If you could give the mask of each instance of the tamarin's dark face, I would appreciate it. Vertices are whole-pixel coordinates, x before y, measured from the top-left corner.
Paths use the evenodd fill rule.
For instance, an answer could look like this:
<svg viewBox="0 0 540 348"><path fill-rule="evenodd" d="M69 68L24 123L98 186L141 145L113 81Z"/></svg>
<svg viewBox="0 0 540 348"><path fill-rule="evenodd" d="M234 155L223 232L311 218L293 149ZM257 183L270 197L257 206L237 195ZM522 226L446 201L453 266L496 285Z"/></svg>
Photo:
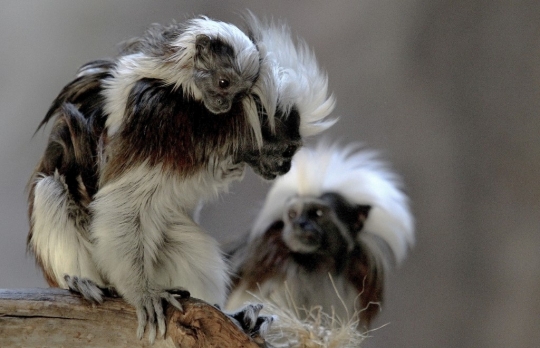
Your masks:
<svg viewBox="0 0 540 348"><path fill-rule="evenodd" d="M227 112L231 109L233 102L242 98L250 90L258 76L259 70L259 65L258 58L252 57L253 62L248 71L243 71L241 76L235 68L237 57L232 47L218 39L212 39L205 35L199 35L196 39L196 54L194 58L194 71L193 75L195 84L202 94L202 99L205 106L208 110L215 114L219 114Z"/></svg>
<svg viewBox="0 0 540 348"><path fill-rule="evenodd" d="M302 145L302 139L300 133L300 116L296 108L293 107L288 114L284 114L281 110L276 110L275 125L275 131L271 130L267 119L262 119L262 134L264 143L262 148L244 152L238 161L245 162L259 175L268 180L274 179L278 176L285 174L290 170L293 156Z"/></svg>
<svg viewBox="0 0 540 348"><path fill-rule="evenodd" d="M319 197L295 197L288 201L284 210L283 220L284 225L282 238L289 249L294 252L304 254L323 254L333 257L343 256L348 252L352 251L355 246L358 234L362 228L369 211L370 207L362 205L350 205L341 195L334 193L326 193Z"/></svg>

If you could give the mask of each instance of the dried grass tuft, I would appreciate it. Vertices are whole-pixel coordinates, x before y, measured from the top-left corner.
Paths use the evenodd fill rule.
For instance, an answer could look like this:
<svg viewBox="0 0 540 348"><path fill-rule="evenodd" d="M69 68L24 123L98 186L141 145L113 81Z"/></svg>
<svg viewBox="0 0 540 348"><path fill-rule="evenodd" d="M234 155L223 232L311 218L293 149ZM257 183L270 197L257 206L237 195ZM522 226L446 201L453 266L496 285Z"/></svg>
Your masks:
<svg viewBox="0 0 540 348"><path fill-rule="evenodd" d="M368 337L369 331L363 332L359 331L358 310L347 318L340 318L333 313L325 313L320 306L309 308L299 308L294 302L293 297L285 283L286 291L285 298L262 299L254 295L264 306L264 312L277 317L265 337L267 343L276 348L359 348L364 339Z"/></svg>

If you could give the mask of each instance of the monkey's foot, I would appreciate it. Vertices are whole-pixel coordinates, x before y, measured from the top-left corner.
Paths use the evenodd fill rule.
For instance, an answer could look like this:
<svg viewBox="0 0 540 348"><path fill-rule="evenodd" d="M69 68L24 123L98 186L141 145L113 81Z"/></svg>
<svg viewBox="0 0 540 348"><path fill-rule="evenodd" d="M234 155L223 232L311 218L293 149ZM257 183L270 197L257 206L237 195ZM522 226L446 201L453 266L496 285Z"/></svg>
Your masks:
<svg viewBox="0 0 540 348"><path fill-rule="evenodd" d="M177 289L150 291L146 292L135 305L138 321L137 338L142 339L146 326L148 326L149 338L150 343L153 344L156 337L156 330L158 329L161 337L164 337L166 331L165 318L165 313L162 304L163 299L179 310L183 312L183 308L176 298L177 297L189 297L190 293L186 290L182 288L175 288Z"/></svg>
<svg viewBox="0 0 540 348"><path fill-rule="evenodd" d="M271 316L258 316L263 306L262 304L249 304L241 310L235 313L226 313L243 331L251 337L254 337L258 335L264 338L264 337L270 328L275 318Z"/></svg>
<svg viewBox="0 0 540 348"><path fill-rule="evenodd" d="M99 287L96 283L89 279L85 278L80 278L76 276L65 275L64 278L69 290L80 294L88 301L92 303L103 303L103 297L107 295L106 292L111 292L112 289L103 288Z"/></svg>

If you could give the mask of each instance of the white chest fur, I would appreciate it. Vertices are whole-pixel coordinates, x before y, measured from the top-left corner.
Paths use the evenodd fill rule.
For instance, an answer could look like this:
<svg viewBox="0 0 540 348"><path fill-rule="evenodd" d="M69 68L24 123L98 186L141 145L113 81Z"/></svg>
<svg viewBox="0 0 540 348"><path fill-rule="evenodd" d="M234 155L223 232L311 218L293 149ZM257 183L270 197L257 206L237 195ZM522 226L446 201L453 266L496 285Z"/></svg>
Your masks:
<svg viewBox="0 0 540 348"><path fill-rule="evenodd" d="M215 178L210 172L187 178L181 178L163 171L160 166L151 167L141 165L101 188L91 206L93 216L91 231L96 247L96 260L100 268L113 285L127 298L146 289L166 289L180 286L189 290L193 296L214 303L223 304L227 285L227 270L216 241L205 233L191 218L191 214L200 199L209 199L216 195L223 186L216 184Z"/></svg>

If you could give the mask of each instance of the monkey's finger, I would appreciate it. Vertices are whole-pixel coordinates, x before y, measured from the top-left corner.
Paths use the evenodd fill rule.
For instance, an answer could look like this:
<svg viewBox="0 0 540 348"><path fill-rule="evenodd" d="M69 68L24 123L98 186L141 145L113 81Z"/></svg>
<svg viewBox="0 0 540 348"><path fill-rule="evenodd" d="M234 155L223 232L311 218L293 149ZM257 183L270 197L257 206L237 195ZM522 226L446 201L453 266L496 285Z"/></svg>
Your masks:
<svg viewBox="0 0 540 348"><path fill-rule="evenodd" d="M259 313L263 307L262 304L253 304L255 305L250 305L248 306L244 309L245 313L243 318L244 324L249 330L253 330L256 324Z"/></svg>
<svg viewBox="0 0 540 348"><path fill-rule="evenodd" d="M88 301L92 303L96 303L101 304L103 301L103 294L100 288L94 282L89 279L84 278L80 278L76 276L71 276L67 274L63 276L67 286L70 291L78 293L84 297Z"/></svg>
<svg viewBox="0 0 540 348"><path fill-rule="evenodd" d="M256 325L259 313L263 307L262 304L249 304L239 311L230 315L233 318L237 321L245 332L250 333L252 332Z"/></svg>
<svg viewBox="0 0 540 348"><path fill-rule="evenodd" d="M156 326L155 322L148 322L149 330L149 341L151 345L153 345L155 341L156 335Z"/></svg>
<svg viewBox="0 0 540 348"><path fill-rule="evenodd" d="M148 316L147 325L148 325L149 333L148 331L149 337L149 341L152 345L154 343L156 336L156 315L152 302L149 298L145 304L146 312Z"/></svg>
<svg viewBox="0 0 540 348"><path fill-rule="evenodd" d="M256 304L252 306L253 314L256 317L258 317L260 312L263 308L263 305L259 303L257 304Z"/></svg>
<svg viewBox="0 0 540 348"><path fill-rule="evenodd" d="M145 307L141 304L137 306L136 305L136 310L138 321L137 336L139 340L143 338L144 333L147 322L147 318L146 311Z"/></svg>
<svg viewBox="0 0 540 348"><path fill-rule="evenodd" d="M163 292L161 295L161 297L167 301L173 306L182 312L184 312L183 306L180 303L173 295L167 292Z"/></svg>
<svg viewBox="0 0 540 348"><path fill-rule="evenodd" d="M270 329L271 326L276 318L275 316L263 316L259 317L253 331L258 334L262 337L264 338Z"/></svg>
<svg viewBox="0 0 540 348"><path fill-rule="evenodd" d="M165 321L165 317L163 307L161 303L161 298L159 297L153 297L152 300L153 308L157 319L157 323L159 331L160 337L164 337L166 329Z"/></svg>
<svg viewBox="0 0 540 348"><path fill-rule="evenodd" d="M79 288L84 297L93 301L100 304L103 303L103 294L101 289L92 281L88 279L81 279L80 281Z"/></svg>
<svg viewBox="0 0 540 348"><path fill-rule="evenodd" d="M65 274L64 277L64 279L69 290L80 294L80 291L78 287L78 281L77 283L78 277L76 276L71 276L67 274Z"/></svg>

